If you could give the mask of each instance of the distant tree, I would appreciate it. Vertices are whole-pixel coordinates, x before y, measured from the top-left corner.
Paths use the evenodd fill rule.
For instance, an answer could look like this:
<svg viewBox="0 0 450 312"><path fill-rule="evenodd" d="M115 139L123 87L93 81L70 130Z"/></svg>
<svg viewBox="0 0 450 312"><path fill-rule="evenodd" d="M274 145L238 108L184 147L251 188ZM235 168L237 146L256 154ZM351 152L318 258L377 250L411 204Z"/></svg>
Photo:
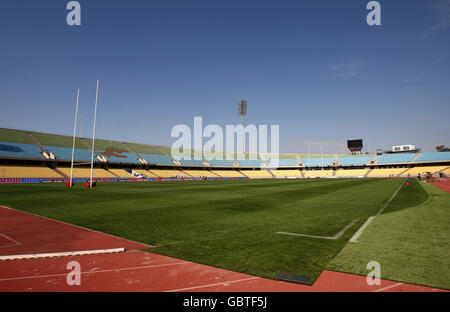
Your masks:
<svg viewBox="0 0 450 312"><path fill-rule="evenodd" d="M450 148L447 147L443 145L438 145L440 146L436 146L436 151L441 152L445 152L450 151Z"/></svg>

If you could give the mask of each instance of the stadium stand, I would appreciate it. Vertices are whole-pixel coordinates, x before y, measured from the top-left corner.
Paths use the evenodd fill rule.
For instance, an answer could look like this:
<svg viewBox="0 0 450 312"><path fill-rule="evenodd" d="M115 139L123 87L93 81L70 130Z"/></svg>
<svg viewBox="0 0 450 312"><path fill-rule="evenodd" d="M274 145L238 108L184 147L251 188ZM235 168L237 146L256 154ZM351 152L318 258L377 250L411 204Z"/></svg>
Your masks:
<svg viewBox="0 0 450 312"><path fill-rule="evenodd" d="M155 169L151 169L151 171L150 172L158 176L158 177L165 178L185 177L189 177L189 176L181 171L177 170L167 169L169 170Z"/></svg>
<svg viewBox="0 0 450 312"><path fill-rule="evenodd" d="M158 178L158 176L157 175L145 170L141 169L134 169L133 172L138 172L136 173L141 174L148 178Z"/></svg>
<svg viewBox="0 0 450 312"><path fill-rule="evenodd" d="M29 166L0 166L0 178L64 178L55 171L47 167Z"/></svg>
<svg viewBox="0 0 450 312"><path fill-rule="evenodd" d="M220 177L227 178L241 178L246 177L239 172L235 170L217 170L215 171L211 171L214 173L220 176Z"/></svg>
<svg viewBox="0 0 450 312"><path fill-rule="evenodd" d="M122 169L108 169L108 171L109 171L117 176L121 178L134 178L134 176L130 173Z"/></svg>
<svg viewBox="0 0 450 312"><path fill-rule="evenodd" d="M338 157L338 159L339 165L344 166L349 166L354 165L352 166L359 165L365 165L369 163L370 161L374 159L374 156L349 156L345 157Z"/></svg>
<svg viewBox="0 0 450 312"><path fill-rule="evenodd" d="M236 162L242 167L259 167L264 166L264 161L259 159L237 159Z"/></svg>
<svg viewBox="0 0 450 312"><path fill-rule="evenodd" d="M367 176L370 177L382 177L397 176L401 174L402 172L406 171L407 168L381 168L379 169L374 169L369 172Z"/></svg>
<svg viewBox="0 0 450 312"><path fill-rule="evenodd" d="M398 154L385 154L377 156L376 164L377 162L377 164L402 163L408 163L412 161L416 155L415 153L400 153Z"/></svg>
<svg viewBox="0 0 450 312"><path fill-rule="evenodd" d="M298 170L271 170L272 174L276 177L279 178L296 177L302 177L301 172Z"/></svg>
<svg viewBox="0 0 450 312"><path fill-rule="evenodd" d="M90 168L73 167L73 177L76 178L90 178L91 170ZM93 168L93 178L117 178L116 176L106 170L99 168ZM58 171L59 170L68 177L70 176L70 167L57 167Z"/></svg>
<svg viewBox="0 0 450 312"><path fill-rule="evenodd" d="M335 176L340 177L364 177L368 171L370 169L354 169L342 170L342 169L336 171Z"/></svg>
<svg viewBox="0 0 450 312"><path fill-rule="evenodd" d="M193 166L203 166L202 160L197 160L193 159L187 160L189 159L181 159L180 161L182 165Z"/></svg>
<svg viewBox="0 0 450 312"><path fill-rule="evenodd" d="M330 166L334 159L333 157L322 157L324 158L318 157L302 157L301 160L306 167L322 167L322 163L324 167L329 166Z"/></svg>
<svg viewBox="0 0 450 312"><path fill-rule="evenodd" d="M67 160L71 160L72 154L72 148L59 147L53 146L49 146L45 145L44 148L49 151L53 153L57 159ZM85 149L75 148L74 151L74 160L77 161L90 161L91 159L91 150ZM94 154L94 162L98 162L98 161Z"/></svg>
<svg viewBox="0 0 450 312"><path fill-rule="evenodd" d="M241 170L241 173L250 178L273 178L273 177L269 171L265 170Z"/></svg>
<svg viewBox="0 0 450 312"><path fill-rule="evenodd" d="M279 159L277 160L271 159L267 162L269 162L269 167L298 167L298 160L296 159Z"/></svg>
<svg viewBox="0 0 450 312"><path fill-rule="evenodd" d="M414 162L431 162L444 161L448 161L450 158L450 152L431 152L429 153L423 153L416 158Z"/></svg>
<svg viewBox="0 0 450 312"><path fill-rule="evenodd" d="M333 176L333 170L303 170L303 173L304 177L329 177Z"/></svg>
<svg viewBox="0 0 450 312"><path fill-rule="evenodd" d="M231 160L222 159L224 160L222 160L218 159L215 159L211 160L205 160L213 167L233 167L233 164Z"/></svg>
<svg viewBox="0 0 450 312"><path fill-rule="evenodd" d="M0 157L17 158L40 159L44 158L41 153L41 149L36 145L26 144L20 143L4 142L0 142Z"/></svg>
<svg viewBox="0 0 450 312"><path fill-rule="evenodd" d="M415 167L408 170L401 175L414 175L423 174L428 172L432 174L442 171L449 167L450 166L422 166L418 167Z"/></svg>
<svg viewBox="0 0 450 312"><path fill-rule="evenodd" d="M174 165L173 161L172 160L169 156L164 155L148 154L139 154L140 156L146 160L149 164L168 165Z"/></svg>
<svg viewBox="0 0 450 312"><path fill-rule="evenodd" d="M219 176L212 172L207 170L183 170L184 172L193 177L199 178L203 177L214 178L218 178Z"/></svg>
<svg viewBox="0 0 450 312"><path fill-rule="evenodd" d="M134 154L126 152L123 149L121 150L113 148L109 148L104 151L99 151L99 154L107 158L108 161L112 163L121 163L136 164L140 164L140 162Z"/></svg>

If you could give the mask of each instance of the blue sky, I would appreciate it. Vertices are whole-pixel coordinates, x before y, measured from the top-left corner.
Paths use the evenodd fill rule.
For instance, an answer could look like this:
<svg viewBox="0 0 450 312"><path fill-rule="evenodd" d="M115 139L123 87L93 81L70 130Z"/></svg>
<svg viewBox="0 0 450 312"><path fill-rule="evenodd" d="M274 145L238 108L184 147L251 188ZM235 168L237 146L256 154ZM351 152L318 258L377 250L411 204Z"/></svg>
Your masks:
<svg viewBox="0 0 450 312"><path fill-rule="evenodd" d="M96 80L100 80L99 108L97 118L97 137L152 144L170 145L176 140L170 137L171 128L177 124L192 125L194 116L203 116L203 123L225 125L240 122L236 106L239 99L248 99L247 124L280 124L280 152L308 152L319 152L322 144L325 153L344 153L346 139L364 138L365 150L388 149L393 145L414 144L427 152L439 144L450 145L450 0L398 1L381 1L381 26L367 26L367 0L325 1L309 0L283 1L239 0L177 1L173 0L81 1L82 26L67 26L66 0L43 0L39 1L3 0L0 13L0 127L5 127L68 134L72 133L76 89L81 88L80 109L80 130L82 136L90 136Z"/></svg>

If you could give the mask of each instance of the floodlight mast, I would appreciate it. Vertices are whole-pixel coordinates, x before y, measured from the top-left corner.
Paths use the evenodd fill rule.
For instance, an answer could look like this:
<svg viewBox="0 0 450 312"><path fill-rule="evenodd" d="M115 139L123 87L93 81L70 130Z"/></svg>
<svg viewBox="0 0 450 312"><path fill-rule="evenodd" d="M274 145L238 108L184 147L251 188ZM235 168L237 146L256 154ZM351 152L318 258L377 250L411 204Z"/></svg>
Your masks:
<svg viewBox="0 0 450 312"><path fill-rule="evenodd" d="M240 100L238 103L238 113L241 117L241 129L242 147L242 151L244 154L244 159L245 157L245 146L244 127L244 116L246 116L247 112L247 100Z"/></svg>

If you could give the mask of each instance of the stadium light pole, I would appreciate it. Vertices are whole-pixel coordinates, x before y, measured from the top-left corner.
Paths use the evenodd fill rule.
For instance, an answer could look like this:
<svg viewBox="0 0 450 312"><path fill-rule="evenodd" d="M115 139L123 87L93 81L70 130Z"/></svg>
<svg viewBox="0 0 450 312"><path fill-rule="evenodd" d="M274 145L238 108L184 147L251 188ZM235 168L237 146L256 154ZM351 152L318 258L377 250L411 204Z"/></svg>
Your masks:
<svg viewBox="0 0 450 312"><path fill-rule="evenodd" d="M242 147L242 151L244 154L244 159L245 157L245 149L244 124L244 116L246 116L247 112L247 100L240 100L238 103L238 112L241 117L241 129Z"/></svg>
<svg viewBox="0 0 450 312"><path fill-rule="evenodd" d="M92 189L93 177L93 161L95 137L96 119L97 108L98 98L99 80L97 80L96 96L95 103L94 115L93 128L92 140L91 159L91 163L90 182L90 186Z"/></svg>
<svg viewBox="0 0 450 312"><path fill-rule="evenodd" d="M80 90L78 88L77 93L76 105L75 116L74 126L73 139L73 143L71 161L70 182L70 187L72 187L73 175L73 166L74 156L75 140L76 136L77 120L78 111L79 99Z"/></svg>

